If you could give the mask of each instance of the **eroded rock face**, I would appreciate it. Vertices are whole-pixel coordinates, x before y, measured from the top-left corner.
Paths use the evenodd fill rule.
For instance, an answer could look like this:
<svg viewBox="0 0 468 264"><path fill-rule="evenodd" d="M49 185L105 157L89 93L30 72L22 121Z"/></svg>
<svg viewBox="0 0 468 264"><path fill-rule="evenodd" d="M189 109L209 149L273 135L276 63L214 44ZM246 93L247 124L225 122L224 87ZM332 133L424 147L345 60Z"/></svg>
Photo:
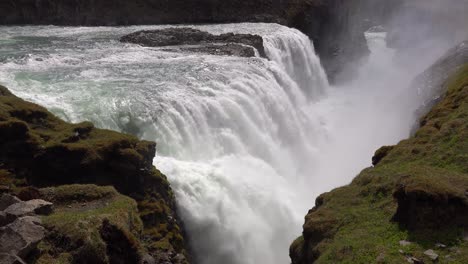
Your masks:
<svg viewBox="0 0 468 264"><path fill-rule="evenodd" d="M153 47L178 46L187 45L198 45L198 47L183 47L182 50L186 50L194 52L201 52L218 55L229 55L247 57L255 56L254 47L262 57L266 57L263 44L263 38L257 35L245 34L236 34L230 33L218 35L214 35L203 31L191 28L168 28L168 29L144 31L138 31L122 37L119 41L137 44L144 46Z"/></svg>
<svg viewBox="0 0 468 264"><path fill-rule="evenodd" d="M394 196L398 203L398 208L392 220L396 221L406 228L413 230L435 229L433 230L441 229L447 226L464 226L468 221L468 213L463 213L468 211L468 206L467 197L459 196L455 194L434 192L420 188L411 184L407 186L403 184L395 191Z"/></svg>

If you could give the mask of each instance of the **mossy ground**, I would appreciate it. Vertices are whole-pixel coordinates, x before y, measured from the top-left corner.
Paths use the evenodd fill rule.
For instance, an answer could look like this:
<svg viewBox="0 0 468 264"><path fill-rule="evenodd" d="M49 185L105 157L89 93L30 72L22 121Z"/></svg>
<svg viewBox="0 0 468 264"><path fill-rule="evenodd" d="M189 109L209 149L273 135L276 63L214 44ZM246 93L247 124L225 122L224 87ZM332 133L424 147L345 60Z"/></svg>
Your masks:
<svg viewBox="0 0 468 264"><path fill-rule="evenodd" d="M70 202L75 200L86 199L105 201L111 193L116 197L109 205L81 212L68 213L67 208L62 208L55 214L45 220L47 225L56 227L60 234L71 234L75 237L84 236L78 241L84 241L85 237L96 238L97 244L88 244L97 251L102 250L102 245L97 238L96 231L80 234L81 230L76 225L86 223L91 230L96 230L96 226L105 218L109 222L105 231L105 236L114 236L116 227L124 233L130 230L133 236L140 241L145 250L157 259L162 258L160 262L173 261L173 257L178 256L174 263L186 263L186 259L180 256L187 255L181 229L176 212L174 196L166 177L152 165L156 144L152 142L142 141L133 136L96 128L89 122L74 124L67 123L56 117L44 108L16 97L6 88L0 85L0 192L9 192L28 199L41 198L51 198L60 205L62 200ZM61 254L51 255L56 261L64 261L70 258L70 253L63 249ZM117 223L119 219L131 219L135 226L124 228L124 223ZM53 193L39 193L36 188L56 187ZM89 183L101 186L113 186L116 190L100 187L90 187ZM87 184L86 189L80 188L72 184ZM123 216L130 211L134 212L132 217ZM114 195L115 190L126 196ZM61 221L70 225L60 225ZM133 208L136 200L137 206Z"/></svg>
<svg viewBox="0 0 468 264"><path fill-rule="evenodd" d="M427 263L434 262L422 252L432 248L439 256L438 263L468 263L468 242L463 238L468 232L468 222L444 225L430 218L416 219L417 225L410 228L394 219L399 205L394 196L398 188L403 189L404 194L421 195L426 199L437 200L448 206L456 200L459 210L451 213L456 218L466 219L468 204L468 66L465 65L456 75L447 82L447 92L443 100L434 107L421 121L421 127L414 137L403 141L394 147L376 153L380 155L377 166L363 170L349 186L339 188L323 195L318 199L316 207L306 217L304 228L304 237L300 237L292 244L290 253L294 263L364 263L407 263L407 257L414 257ZM424 216L429 216L438 210L430 207ZM413 242L407 246L399 245L402 240ZM436 247L437 243L443 244L447 247Z"/></svg>
<svg viewBox="0 0 468 264"><path fill-rule="evenodd" d="M138 241L143 228L142 222L138 216L138 211L136 202L128 197L121 195L112 187L101 187L94 185L64 185L64 186L41 189L41 193L55 204L55 210L53 214L42 218L44 226L51 231L48 236L39 246L40 256L36 263L78 263L81 255L86 254L86 259L99 259L100 263L109 263L107 249L108 245L101 235L104 220L122 230L128 240L132 242L133 247L126 250L143 250Z"/></svg>

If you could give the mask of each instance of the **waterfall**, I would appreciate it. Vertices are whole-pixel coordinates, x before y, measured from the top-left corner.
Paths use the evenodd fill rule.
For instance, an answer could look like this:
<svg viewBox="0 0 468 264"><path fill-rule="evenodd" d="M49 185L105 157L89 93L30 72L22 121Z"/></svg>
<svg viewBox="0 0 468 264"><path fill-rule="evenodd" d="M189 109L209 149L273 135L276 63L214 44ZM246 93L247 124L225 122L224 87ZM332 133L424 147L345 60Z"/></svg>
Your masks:
<svg viewBox="0 0 468 264"><path fill-rule="evenodd" d="M197 54L170 52L155 48L147 48L116 42L119 36L136 30L159 27L103 28L72 28L47 27L1 28L1 34L9 41L0 50L3 62L0 66L0 81L22 97L47 106L58 115L70 121L90 120L101 127L132 133L158 143L158 152L154 162L170 179L198 262L206 264L288 263L288 246L300 231L304 214L314 198L314 194L300 191L312 182L311 175L318 152L317 143L327 138L322 118L309 110L312 103L327 96L328 85L325 74L308 38L299 31L274 24L237 24L233 25L199 26L200 29L216 33L230 32L253 33L263 36L265 49L269 59L226 57Z"/></svg>
<svg viewBox="0 0 468 264"><path fill-rule="evenodd" d="M45 106L64 119L75 122L88 120L100 127L131 133L158 143L154 164L167 175L175 192L179 209L198 263L214 264L289 263L288 250L290 244L301 231L304 216L318 194L349 182L361 169L369 165L373 152L382 145L394 144L408 135L413 116L409 114L421 103L405 100L411 78L421 69L409 70L406 64L394 60L394 52L386 46L384 32L370 32L366 34L372 52L367 63L360 67L355 80L341 87L329 87L324 72L308 38L297 30L274 24L233 24L193 26L214 34L230 32L262 35L267 58L246 58L205 55L197 53L169 52L160 48L147 48L115 41L121 36L141 29L156 29L169 26L127 27L66 28L47 26L21 27L0 27L0 83L12 89L15 94Z"/></svg>

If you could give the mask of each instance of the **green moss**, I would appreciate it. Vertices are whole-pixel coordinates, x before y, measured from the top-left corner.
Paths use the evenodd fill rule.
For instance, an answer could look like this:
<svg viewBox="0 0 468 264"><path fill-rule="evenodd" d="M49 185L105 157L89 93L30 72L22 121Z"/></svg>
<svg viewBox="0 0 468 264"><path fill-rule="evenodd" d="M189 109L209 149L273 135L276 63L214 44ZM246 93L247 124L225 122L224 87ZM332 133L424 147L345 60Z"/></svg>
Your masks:
<svg viewBox="0 0 468 264"><path fill-rule="evenodd" d="M304 224L304 239L296 240L291 247L291 255L294 263L336 263L374 263L378 260L382 263L405 263L408 255L422 260L426 263L433 263L423 252L428 249L434 249L439 255L439 263L465 263L468 258L468 242L463 240L463 229L468 230L467 214L468 200L466 193L468 189L468 64L452 78L447 83L447 92L443 100L435 106L421 121L422 126L414 137L403 141L393 147L385 147L377 151L378 160L375 167L364 169L349 186L337 189L323 195L318 199L316 208L309 213ZM397 219L398 212L404 216L403 204L399 204L398 195L402 195L403 199L415 199L421 208L427 203L434 207L426 209L416 208L413 213L423 219L412 219L418 225L407 227L406 219ZM447 223L437 221L438 211L448 215L454 219L447 219ZM412 241L411 246L402 246L398 243L402 240ZM444 243L447 248L437 248L435 243Z"/></svg>
<svg viewBox="0 0 468 264"><path fill-rule="evenodd" d="M42 218L44 226L53 232L40 244L41 256L37 262L46 262L52 257L56 263L69 263L64 260L91 260L96 257L103 259L103 263L107 263L107 244L101 235L104 221L108 221L112 225L119 229L125 235L127 240L136 247L138 251L141 246L136 238L140 236L143 226L138 214L137 206L136 202L128 197L118 194L113 187L101 187L94 185L72 185L68 186L62 186L55 188L45 188L40 191L52 201L57 201L56 208L53 214ZM66 241L65 245L62 243Z"/></svg>
<svg viewBox="0 0 468 264"><path fill-rule="evenodd" d="M140 212L135 211L134 223L143 221L145 232L143 244L149 249L151 244L161 245L161 250L167 250L166 242L172 243L171 247L174 251L170 255L186 254L185 248L175 209L174 196L166 177L152 165L156 144L152 142L142 141L133 136L96 128L89 122L74 124L66 123L53 115L41 106L27 102L15 96L4 87L0 85L0 179L0 191L19 192L26 186L44 187L66 185L62 187L41 190L43 197L54 201L59 207L63 204L115 199L113 189L88 186L84 189L77 184L94 184L102 186L112 186L120 193L129 196L137 201ZM105 217L118 221L120 213L115 202L98 210L109 209L107 213L100 211L81 212L72 216L65 210L46 219L50 223L56 219L53 226L64 227L63 232L77 230L76 225L85 223L97 225ZM76 224L69 226L74 230L66 230L67 225L59 225L59 220L67 223L72 222ZM150 230L158 230L157 235L152 238ZM151 250L156 252L157 248L151 245ZM96 250L102 244L97 243Z"/></svg>

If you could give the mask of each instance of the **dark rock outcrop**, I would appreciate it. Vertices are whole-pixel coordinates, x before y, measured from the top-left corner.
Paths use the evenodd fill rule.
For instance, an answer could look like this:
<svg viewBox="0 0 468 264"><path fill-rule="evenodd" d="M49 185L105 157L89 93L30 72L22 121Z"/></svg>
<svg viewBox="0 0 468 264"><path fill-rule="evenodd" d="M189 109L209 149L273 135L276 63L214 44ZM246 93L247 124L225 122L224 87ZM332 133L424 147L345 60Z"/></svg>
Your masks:
<svg viewBox="0 0 468 264"><path fill-rule="evenodd" d="M422 189L422 182L416 183L412 182L410 183L401 183L397 190L394 192L394 196L398 203L398 207L393 219L404 227L413 230L440 230L450 226L457 227L466 225L468 222L468 213L462 213L468 211L468 197L461 193L455 191L441 192L430 188Z"/></svg>
<svg viewBox="0 0 468 264"><path fill-rule="evenodd" d="M168 259L174 263L187 263L185 245L179 220L176 211L174 196L166 177L152 165L156 144L148 141L141 141L134 137L115 132L95 128L91 123L69 124L57 118L44 108L16 97L4 87L0 85L0 191L20 195L29 198L35 198L42 195L37 188L75 184L93 184L114 186L117 191L136 200L138 207L134 213L143 224L141 232L138 236L144 243L144 251L154 256L165 255L180 256L176 259ZM88 257L87 253L100 251L82 249L84 255L76 254L77 259ZM34 203L33 199L24 203Z"/></svg>
<svg viewBox="0 0 468 264"><path fill-rule="evenodd" d="M0 252L18 256L20 258L25 258L36 248L38 243L45 237L45 229L41 225L41 221L39 218L32 216L24 216L5 226L0 228L0 241L3 241L0 245Z"/></svg>
<svg viewBox="0 0 468 264"><path fill-rule="evenodd" d="M0 198L0 211L2 211L9 207L10 206L16 203L18 203L22 201L16 197L6 193L4 193Z"/></svg>
<svg viewBox="0 0 468 264"><path fill-rule="evenodd" d="M465 261L468 251L467 245L463 242L464 232L468 227L468 166L466 155L468 147L468 62L456 72L446 76L443 85L439 89L445 94L422 120L422 125L413 137L392 147L385 147L376 152L373 161L376 166L363 170L350 185L336 189L319 197L314 208L305 217L302 236L292 243L290 253L293 264L328 263L373 263L377 260L383 263L402 263L410 260L415 263L431 263L435 259L435 254L425 254L431 245L450 244L458 249L455 253L444 247L438 247L437 256L450 255L450 261ZM408 252L398 248L398 241L413 241Z"/></svg>
<svg viewBox="0 0 468 264"><path fill-rule="evenodd" d="M255 52L252 48L256 49L262 57L266 57L262 37L257 35L245 34L236 34L230 33L218 35L214 35L203 31L191 28L168 28L168 29L141 31L135 32L122 37L119 41L130 43L138 44L143 46L154 47L179 46L184 45L199 45L199 47L186 47L181 49L196 52L205 52L218 55L231 55L249 57L255 56ZM221 45L214 45L216 44L223 44Z"/></svg>
<svg viewBox="0 0 468 264"><path fill-rule="evenodd" d="M0 199L3 207L9 206L0 211L0 263L10 264L17 263L25 263L24 260L30 256L32 252L36 250L39 243L45 237L46 231L42 224L42 222L38 215L46 215L52 213L52 203L42 200L32 200L24 202L12 195L4 193Z"/></svg>

